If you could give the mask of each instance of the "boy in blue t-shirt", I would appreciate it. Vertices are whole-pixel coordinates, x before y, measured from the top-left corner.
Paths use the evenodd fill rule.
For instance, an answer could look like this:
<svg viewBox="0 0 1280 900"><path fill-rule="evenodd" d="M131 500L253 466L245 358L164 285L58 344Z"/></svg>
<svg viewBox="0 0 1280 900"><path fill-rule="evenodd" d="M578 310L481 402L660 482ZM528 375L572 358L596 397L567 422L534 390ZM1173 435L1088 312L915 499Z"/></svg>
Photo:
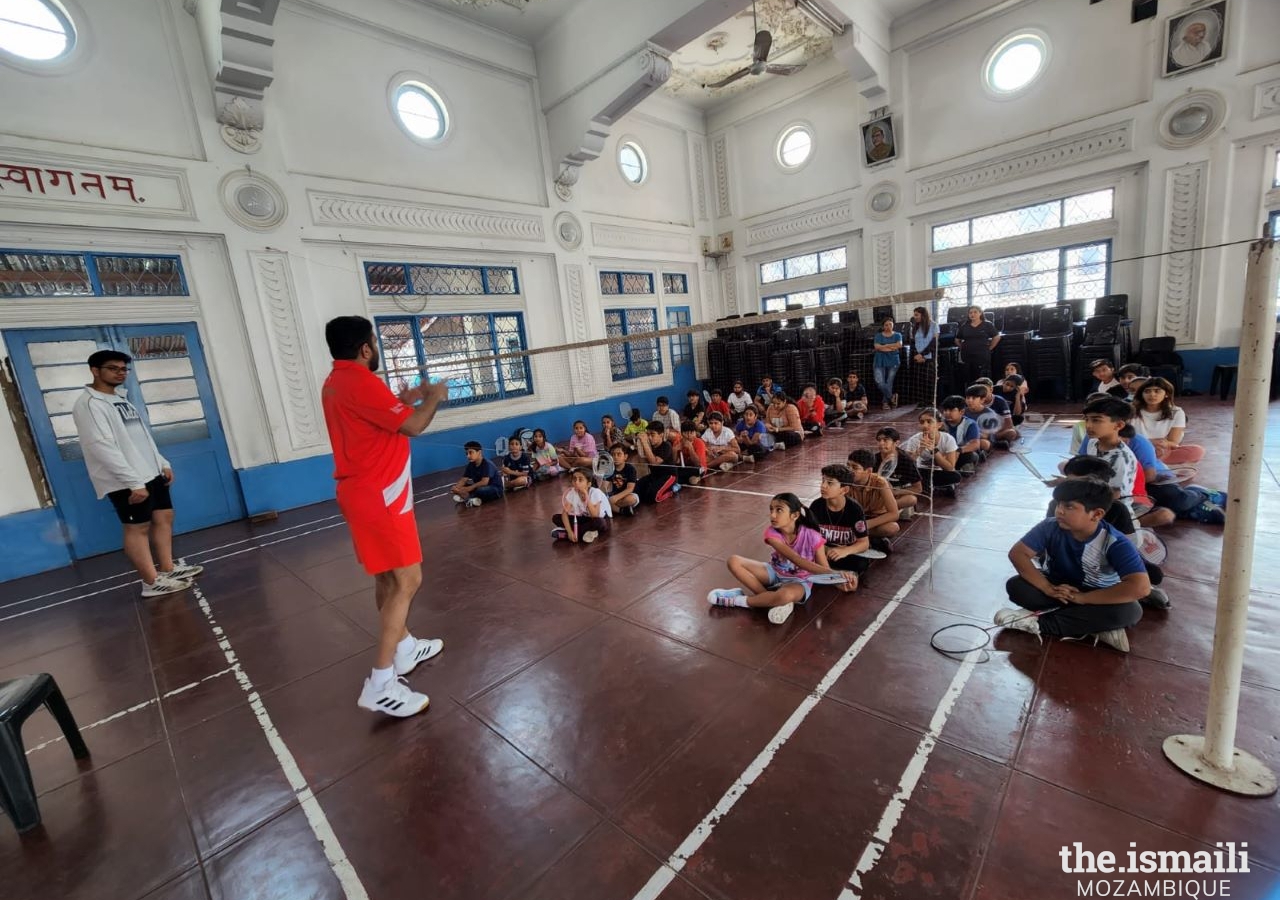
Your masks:
<svg viewBox="0 0 1280 900"><path fill-rule="evenodd" d="M452 499L458 504L464 504L469 507L478 507L485 501L501 499L504 493L502 473L494 463L484 457L482 444L475 441L468 441L464 446L467 462L463 475L453 487Z"/></svg>
<svg viewBox="0 0 1280 900"><path fill-rule="evenodd" d="M749 406L745 411L742 417L735 426L735 437L746 461L754 462L768 455L770 448L765 445L765 437L767 433L764 424L759 419L758 412L754 406Z"/></svg>
<svg viewBox="0 0 1280 900"><path fill-rule="evenodd" d="M501 470L502 478L505 489L513 491L518 491L530 486L533 482L532 471L532 459L524 450L521 439L517 436L508 440L509 452L501 461Z"/></svg>
<svg viewBox="0 0 1280 900"><path fill-rule="evenodd" d="M1071 638L1090 636L1122 652L1130 651L1125 629L1139 622L1143 613L1138 601L1150 594L1151 584L1143 562L1134 545L1122 533L1102 519L1113 501L1112 488L1100 479L1089 477L1065 481L1054 488L1055 516L1036 525L1008 552L1017 574L1005 584L1010 600L1019 607L998 610L994 623L1035 634Z"/></svg>
<svg viewBox="0 0 1280 900"><path fill-rule="evenodd" d="M959 455L956 462L956 470L965 475L975 474L977 464L984 459L981 452L981 432L976 421L966 415L965 397L953 395L945 398L941 403L942 425L955 440L959 450Z"/></svg>

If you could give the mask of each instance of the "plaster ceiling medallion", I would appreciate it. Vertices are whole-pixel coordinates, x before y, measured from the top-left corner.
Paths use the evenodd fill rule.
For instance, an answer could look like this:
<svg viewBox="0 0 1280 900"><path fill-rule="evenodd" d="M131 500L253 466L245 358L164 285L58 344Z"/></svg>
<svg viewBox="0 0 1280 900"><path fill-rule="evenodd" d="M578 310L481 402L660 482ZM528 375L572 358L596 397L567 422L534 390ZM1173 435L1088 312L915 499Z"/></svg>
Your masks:
<svg viewBox="0 0 1280 900"><path fill-rule="evenodd" d="M582 243L583 234L581 226L577 218L568 212L561 212L554 218L553 229L556 240L565 250L570 251L577 249Z"/></svg>
<svg viewBox="0 0 1280 900"><path fill-rule="evenodd" d="M1202 89L1190 91L1175 99L1166 106L1157 124L1157 139L1164 146L1174 150L1195 145L1207 139L1219 130L1226 118L1228 107L1225 96L1216 91Z"/></svg>
<svg viewBox="0 0 1280 900"><path fill-rule="evenodd" d="M731 18L682 47L671 56L673 71L663 88L666 94L688 100L717 101L749 89L765 80L758 77L745 77L720 88L710 89L702 86L717 83L752 63L755 38L752 8L748 6ZM795 8L793 0L757 0L758 29L772 32L772 44L767 62L781 66L803 64L829 55L832 48L832 34Z"/></svg>
<svg viewBox="0 0 1280 900"><path fill-rule="evenodd" d="M866 215L873 220L882 221L891 218L899 206L900 192L899 186L895 182L884 181L876 184L869 188L866 194L865 207Z"/></svg>
<svg viewBox="0 0 1280 900"><path fill-rule="evenodd" d="M283 191L273 180L246 168L228 173L219 183L219 195L222 206L229 216L243 227L258 231L270 231L277 227L287 215L288 207Z"/></svg>

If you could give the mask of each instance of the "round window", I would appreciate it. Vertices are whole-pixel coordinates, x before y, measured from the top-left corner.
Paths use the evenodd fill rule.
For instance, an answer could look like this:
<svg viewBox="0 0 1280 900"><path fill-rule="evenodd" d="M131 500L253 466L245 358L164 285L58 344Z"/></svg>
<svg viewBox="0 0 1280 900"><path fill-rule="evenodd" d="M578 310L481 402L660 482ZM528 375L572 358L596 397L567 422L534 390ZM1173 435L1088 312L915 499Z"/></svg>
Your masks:
<svg viewBox="0 0 1280 900"><path fill-rule="evenodd" d="M448 128L448 117L443 103L435 91L420 83L408 82L401 85L396 91L394 99L394 109L400 125L415 139L425 142L434 142L443 138Z"/></svg>
<svg viewBox="0 0 1280 900"><path fill-rule="evenodd" d="M0 9L0 50L23 60L35 62L52 62L65 56L74 48L76 34L69 17L59 5L51 0L7 0Z"/></svg>
<svg viewBox="0 0 1280 900"><path fill-rule="evenodd" d="M624 178L633 185L640 185L646 180L648 172L647 160L641 148L635 142L627 141L620 145L618 152L618 166Z"/></svg>
<svg viewBox="0 0 1280 900"><path fill-rule="evenodd" d="M1006 38L997 44L988 55L983 72L984 84L988 91L997 96L1011 96L1025 89L1042 74L1048 62L1049 50L1047 39L1041 34L1034 32L1020 32Z"/></svg>
<svg viewBox="0 0 1280 900"><path fill-rule="evenodd" d="M784 130L778 141L777 148L777 160L784 168L793 169L800 167L810 158L813 148L813 137L811 132L805 125L795 125Z"/></svg>

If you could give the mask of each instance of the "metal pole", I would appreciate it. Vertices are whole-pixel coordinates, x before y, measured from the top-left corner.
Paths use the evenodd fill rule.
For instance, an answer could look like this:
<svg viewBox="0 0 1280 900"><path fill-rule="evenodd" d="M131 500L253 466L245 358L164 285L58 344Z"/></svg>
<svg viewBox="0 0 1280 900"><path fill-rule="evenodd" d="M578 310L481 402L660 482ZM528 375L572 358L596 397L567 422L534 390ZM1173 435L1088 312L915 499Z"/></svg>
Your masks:
<svg viewBox="0 0 1280 900"><path fill-rule="evenodd" d="M1272 274L1276 243L1268 236L1249 246L1228 487L1229 497L1224 534L1205 736L1177 735L1167 738L1162 749L1171 762L1195 778L1232 792L1253 796L1268 796L1278 790L1275 775L1258 759L1234 748L1245 642L1260 483L1275 332L1275 295Z"/></svg>

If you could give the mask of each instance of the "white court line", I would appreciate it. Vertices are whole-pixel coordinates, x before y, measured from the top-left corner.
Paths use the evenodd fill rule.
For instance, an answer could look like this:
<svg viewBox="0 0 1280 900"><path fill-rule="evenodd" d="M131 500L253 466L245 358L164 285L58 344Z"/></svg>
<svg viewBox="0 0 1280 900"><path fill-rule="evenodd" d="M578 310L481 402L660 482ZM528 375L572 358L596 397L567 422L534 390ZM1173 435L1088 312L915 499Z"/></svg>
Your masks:
<svg viewBox="0 0 1280 900"><path fill-rule="evenodd" d="M89 593L47 604L0 618L1 623L36 613L70 603L79 601L141 583L136 579L130 582L125 582ZM334 523L276 540L262 543L203 561L206 564L219 561L313 534L321 531L343 526L344 521ZM433 499L438 499L448 494L447 489L445 492L417 500L414 504ZM8 606L0 606L1 610L30 601L20 601Z"/></svg>
<svg viewBox="0 0 1280 900"><path fill-rule="evenodd" d="M761 497L773 497L775 492L764 492L725 488L718 488L713 486L685 484L680 486L682 490L687 489L701 490L733 493Z"/></svg>
<svg viewBox="0 0 1280 900"><path fill-rule="evenodd" d="M927 732L921 739L900 780L897 789L884 810L874 833L864 849L853 873L839 896L839 900L861 900L862 879L876 864L886 849L916 787L940 735L963 689L974 670L981 651L975 650L967 654L936 709Z"/></svg>
<svg viewBox="0 0 1280 900"><path fill-rule="evenodd" d="M228 667L193 682L167 692L158 697L147 700L110 715L97 721L79 728L82 732L104 725L157 703L162 699L172 697L192 689L203 683L219 677L233 671L232 667ZM60 735L24 751L26 756L66 739Z"/></svg>
<svg viewBox="0 0 1280 900"><path fill-rule="evenodd" d="M931 553L836 663L832 666L812 693L806 697L761 751L701 821L635 895L633 900L655 900L673 880L751 785L765 770L785 743L791 738L809 714L825 696L928 570L968 521L962 518L951 530L938 548Z"/></svg>
<svg viewBox="0 0 1280 900"><path fill-rule="evenodd" d="M244 671L223 629L217 624L209 603L196 584L191 589L210 625L216 640L247 698L268 743L299 801L307 821L320 844L332 869L342 886L348 900L368 900L368 893L347 857L321 806L307 783L293 755L281 737L252 683Z"/></svg>
<svg viewBox="0 0 1280 900"><path fill-rule="evenodd" d="M1027 444L1024 450L1030 450L1049 426L1056 420L1057 414L1049 414Z"/></svg>
<svg viewBox="0 0 1280 900"><path fill-rule="evenodd" d="M231 542L213 547L191 551L190 556L198 556L246 543L271 537L301 528L339 518L341 514L335 514ZM26 604L70 591L83 589L92 585L136 575L133 571L129 570L48 592L5 604L0 604L0 610ZM452 483L424 488L421 492L415 493L415 497L444 488L451 487ZM415 505L426 499L435 499L432 497L424 497L423 500L416 500ZM127 584L138 580L134 578Z"/></svg>

